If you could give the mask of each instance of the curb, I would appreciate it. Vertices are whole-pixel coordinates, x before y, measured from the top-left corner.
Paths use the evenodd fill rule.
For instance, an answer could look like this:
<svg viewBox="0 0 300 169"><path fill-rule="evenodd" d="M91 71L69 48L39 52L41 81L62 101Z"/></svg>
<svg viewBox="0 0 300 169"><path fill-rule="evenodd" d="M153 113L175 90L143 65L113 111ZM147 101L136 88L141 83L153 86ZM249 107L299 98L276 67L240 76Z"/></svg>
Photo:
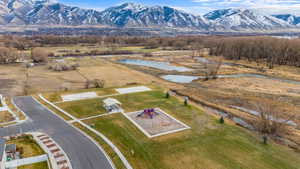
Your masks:
<svg viewBox="0 0 300 169"><path fill-rule="evenodd" d="M46 99L40 94L38 96L44 101L49 104L56 109L60 111L66 115L70 117L74 120L94 133L102 138L114 151L119 157L123 163L126 168L129 169L133 169L133 168L122 153L108 138L101 133L92 128L79 120L70 114L63 110ZM112 160L106 155L110 161ZM58 116L58 115L50 110L53 113ZM63 119L66 123L67 123L67 121ZM72 125L71 126L75 128L77 128ZM99 148L103 150L103 149L98 146ZM106 154L105 150L104 153L105 154ZM47 106L42 105L45 107ZM34 99L36 100L35 97ZM61 118L60 115L59 117ZM97 143L96 145L98 145ZM115 168L114 166L113 168Z"/></svg>
<svg viewBox="0 0 300 169"><path fill-rule="evenodd" d="M36 98L32 97L33 99L41 105L48 110L54 115L61 119L62 120L70 126L81 133L82 134L95 144L103 153L109 162L112 168L115 169L116 169L116 168L112 161L108 155L100 145L91 137L76 127L71 124L60 116L55 113L47 107L39 102ZM41 95L39 93L39 97L48 104L51 104L49 105L53 106L53 103L52 103L47 100ZM68 114L66 114L67 116L72 118L73 120L74 118L74 117ZM79 122L78 120L74 120L74 122ZM56 106L54 105L55 107L53 108L56 108ZM128 168L131 169L133 168Z"/></svg>

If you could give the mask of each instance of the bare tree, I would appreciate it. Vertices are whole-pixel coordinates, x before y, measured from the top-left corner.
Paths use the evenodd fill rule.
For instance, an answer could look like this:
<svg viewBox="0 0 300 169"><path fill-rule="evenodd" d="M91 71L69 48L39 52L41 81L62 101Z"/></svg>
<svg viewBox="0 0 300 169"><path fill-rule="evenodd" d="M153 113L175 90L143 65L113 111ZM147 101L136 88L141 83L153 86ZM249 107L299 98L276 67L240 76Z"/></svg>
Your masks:
<svg viewBox="0 0 300 169"><path fill-rule="evenodd" d="M17 50L13 48L1 47L0 48L0 64L14 63L15 62L20 58L20 56L17 51Z"/></svg>
<svg viewBox="0 0 300 169"><path fill-rule="evenodd" d="M289 120L290 121L296 116L292 115L287 115L287 113L277 105L267 102L260 102L255 104L256 108L256 109L259 113L258 120L253 123L253 124L259 132L263 135L264 141L266 143L267 136L281 136L287 133L288 132L287 128ZM284 113L285 117L282 117Z"/></svg>
<svg viewBox="0 0 300 169"><path fill-rule="evenodd" d="M219 71L221 67L223 62L222 59L217 60L219 61L213 62L207 62L203 63L204 65L205 80L214 79L216 79Z"/></svg>
<svg viewBox="0 0 300 169"><path fill-rule="evenodd" d="M105 80L97 79L93 79L95 80L86 80L85 87L86 89L93 88L104 88L105 84Z"/></svg>
<svg viewBox="0 0 300 169"><path fill-rule="evenodd" d="M105 80L99 79L94 79L93 81L95 88L104 88L105 84Z"/></svg>

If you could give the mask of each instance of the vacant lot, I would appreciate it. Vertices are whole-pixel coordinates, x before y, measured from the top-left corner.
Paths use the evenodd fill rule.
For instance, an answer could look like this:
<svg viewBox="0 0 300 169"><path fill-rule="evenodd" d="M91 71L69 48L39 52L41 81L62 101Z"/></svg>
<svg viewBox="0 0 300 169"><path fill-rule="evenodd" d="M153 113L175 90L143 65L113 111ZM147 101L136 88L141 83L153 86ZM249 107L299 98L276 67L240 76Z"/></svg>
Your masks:
<svg viewBox="0 0 300 169"><path fill-rule="evenodd" d="M68 58L80 65L79 69L75 71L56 72L48 69L48 65L36 66L28 69L29 76L28 81L30 87L29 89L29 93L50 92L68 90L81 89L85 88L85 86L87 79L92 80L96 79L100 79L105 81L105 87L119 86L123 86L129 84L135 83L148 84L155 80L156 78L144 74L130 69L124 66L114 64L103 59L100 58L86 57L74 59L75 58ZM5 65L0 67L0 83L1 87L0 92L5 95L11 96L20 95L24 95L24 89L23 89L26 77L25 74L26 71L23 64L18 64L14 65Z"/></svg>
<svg viewBox="0 0 300 169"><path fill-rule="evenodd" d="M202 82L200 81L201 84L211 88L215 88L232 89L243 90L258 93L264 93L277 95L281 95L300 96L300 85L295 84L291 84L274 80L260 78L256 78L250 77L252 78L245 77L241 77L243 78L235 78L219 79L206 82Z"/></svg>
<svg viewBox="0 0 300 169"><path fill-rule="evenodd" d="M148 92L122 95L114 97L123 103L123 108L128 112L155 107L159 107L177 119L192 127L191 129L176 133L151 139L147 137L139 130L127 119L121 114L117 114L84 121L86 123L92 125L97 130L103 133L108 137L120 148L134 168L143 169L151 168L170 169L182 169L189 165L189 169L205 169L210 168L219 169L230 168L268 169L281 168L297 169L300 164L300 155L285 147L272 143L264 146L258 136L252 134L244 129L226 124L222 125L201 110L191 105L186 106L180 101L175 98L166 99L164 93L160 91L152 91Z"/></svg>
<svg viewBox="0 0 300 169"><path fill-rule="evenodd" d="M3 123L8 122L14 120L13 116L12 115L12 114L7 111L0 111L0 123Z"/></svg>
<svg viewBox="0 0 300 169"><path fill-rule="evenodd" d="M8 141L7 145L8 144L15 144L17 145L17 149L22 149L21 157L24 158L32 157L41 155L45 154L44 152L38 144L33 140L32 136L23 136L16 139Z"/></svg>

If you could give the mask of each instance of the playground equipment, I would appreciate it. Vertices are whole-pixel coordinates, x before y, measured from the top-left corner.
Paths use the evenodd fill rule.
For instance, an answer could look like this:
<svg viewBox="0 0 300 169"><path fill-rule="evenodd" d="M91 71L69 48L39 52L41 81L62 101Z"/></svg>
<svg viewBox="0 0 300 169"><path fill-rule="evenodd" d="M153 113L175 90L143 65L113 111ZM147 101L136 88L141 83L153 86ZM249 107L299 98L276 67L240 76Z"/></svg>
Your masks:
<svg viewBox="0 0 300 169"><path fill-rule="evenodd" d="M156 110L152 108L150 109L146 109L141 113L137 115L137 117L141 117L153 119L155 116L159 115L160 114L156 111L154 111Z"/></svg>

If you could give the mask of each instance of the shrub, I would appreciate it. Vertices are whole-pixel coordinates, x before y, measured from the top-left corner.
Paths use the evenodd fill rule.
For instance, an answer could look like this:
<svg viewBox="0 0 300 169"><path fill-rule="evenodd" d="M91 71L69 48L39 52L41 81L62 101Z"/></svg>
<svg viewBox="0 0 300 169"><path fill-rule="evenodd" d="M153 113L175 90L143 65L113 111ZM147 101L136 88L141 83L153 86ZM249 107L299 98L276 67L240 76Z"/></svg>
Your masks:
<svg viewBox="0 0 300 169"><path fill-rule="evenodd" d="M79 64L75 63L56 63L49 66L50 71L51 70L58 71L66 71L77 70L77 69L79 66Z"/></svg>
<svg viewBox="0 0 300 169"><path fill-rule="evenodd" d="M32 59L34 63L44 63L48 61L48 55L50 54L41 48L33 48L31 51L31 59Z"/></svg>
<svg viewBox="0 0 300 169"><path fill-rule="evenodd" d="M95 80L87 80L85 84L85 88L87 89L92 88L104 88L105 84L105 80L97 79L93 79Z"/></svg>
<svg viewBox="0 0 300 169"><path fill-rule="evenodd" d="M225 120L224 122L224 117L222 115L220 119L219 118L219 123L222 124L224 124Z"/></svg>

